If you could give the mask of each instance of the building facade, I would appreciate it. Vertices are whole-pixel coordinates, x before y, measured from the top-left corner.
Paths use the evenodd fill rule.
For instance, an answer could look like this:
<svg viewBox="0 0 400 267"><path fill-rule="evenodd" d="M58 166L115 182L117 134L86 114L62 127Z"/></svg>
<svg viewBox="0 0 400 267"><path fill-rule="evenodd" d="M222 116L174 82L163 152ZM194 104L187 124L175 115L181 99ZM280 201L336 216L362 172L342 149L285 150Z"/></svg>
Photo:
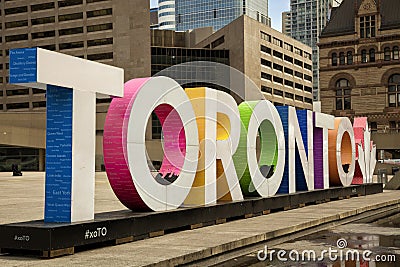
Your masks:
<svg viewBox="0 0 400 267"><path fill-rule="evenodd" d="M226 49L230 51L230 66L244 73L256 86L265 98L277 105L289 105L304 109L312 109L312 71L311 48L275 30L270 27L247 16L243 15L196 45L198 47L204 47L214 49ZM247 84L243 84L245 98L250 98Z"/></svg>
<svg viewBox="0 0 400 267"><path fill-rule="evenodd" d="M247 15L260 22L267 25L270 25L270 19L268 16L268 0L218 0L214 1L204 0L176 0L176 28L178 31L182 31L205 27L212 27L216 30L218 30L237 18L243 14Z"/></svg>
<svg viewBox="0 0 400 267"><path fill-rule="evenodd" d="M314 100L319 100L319 55L317 43L318 43L318 38L322 30L326 25L329 20L331 8L339 6L342 0L306 0L302 1L296 0L291 0L290 3L290 36L295 39L313 48L313 78L314 82L313 86Z"/></svg>
<svg viewBox="0 0 400 267"><path fill-rule="evenodd" d="M175 30L176 26L175 19L175 10L176 6L175 4L175 0L159 0L158 3L159 5L158 9L158 13L159 29L168 30Z"/></svg>
<svg viewBox="0 0 400 267"><path fill-rule="evenodd" d="M62 1L44 0L15 0L1 2L1 28L0 67L0 122L2 135L0 137L0 165L10 167L12 163L18 163L25 169L35 169L43 170L44 164L45 132L45 110L46 104L45 91L8 84L9 76L9 50L16 48L39 47L124 68L126 80L139 77L147 77L151 75L150 26L150 16L149 3L145 1L93 0L66 0ZM98 100L97 115L96 164L100 167L102 160L102 132L106 113L110 99ZM21 151L28 154L22 156Z"/></svg>
<svg viewBox="0 0 400 267"><path fill-rule="evenodd" d="M396 0L375 1L371 0L344 0L341 6L333 10L331 19L327 26L322 32L319 45L320 51L320 79L322 112L333 114L337 116L347 116L351 118L363 116L368 116L374 141L377 145L379 158L383 158L385 154L390 158L400 158L400 58L399 54L400 42L400 18L397 13L400 8L400 2Z"/></svg>
<svg viewBox="0 0 400 267"><path fill-rule="evenodd" d="M158 7L154 8L151 8L150 11L150 28L153 29L158 29L159 27L158 9Z"/></svg>
<svg viewBox="0 0 400 267"><path fill-rule="evenodd" d="M291 12L289 11L285 11L287 12L282 12L282 24L281 29L282 27L282 33L283 33L290 36L291 34Z"/></svg>

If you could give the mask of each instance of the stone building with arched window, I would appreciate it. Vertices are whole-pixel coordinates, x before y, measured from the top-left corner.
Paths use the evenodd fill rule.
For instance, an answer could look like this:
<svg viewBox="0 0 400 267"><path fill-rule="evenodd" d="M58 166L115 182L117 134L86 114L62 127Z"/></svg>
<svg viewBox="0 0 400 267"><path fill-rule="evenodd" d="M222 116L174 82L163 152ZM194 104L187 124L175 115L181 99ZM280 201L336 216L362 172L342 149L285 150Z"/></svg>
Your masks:
<svg viewBox="0 0 400 267"><path fill-rule="evenodd" d="M332 114L336 116L347 116L351 118L365 116L369 117L370 127L373 133L373 138L380 150L390 151L389 157L400 158L400 60L399 56L400 38L400 0L344 0L340 6L332 10L331 19L321 34L319 43L320 55L320 95L322 112Z"/></svg>

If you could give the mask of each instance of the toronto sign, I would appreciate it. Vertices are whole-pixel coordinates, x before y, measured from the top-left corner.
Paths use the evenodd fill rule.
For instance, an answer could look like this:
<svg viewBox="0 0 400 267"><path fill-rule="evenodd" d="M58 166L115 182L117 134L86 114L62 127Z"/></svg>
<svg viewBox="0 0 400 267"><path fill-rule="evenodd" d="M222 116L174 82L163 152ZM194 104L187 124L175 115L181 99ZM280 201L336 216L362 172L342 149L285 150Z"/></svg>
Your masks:
<svg viewBox="0 0 400 267"><path fill-rule="evenodd" d="M243 101L238 105L234 98L226 92L205 87L185 89L174 80L167 77L155 77L134 79L124 83L124 73L122 69L38 48L10 50L10 83L47 90L46 163L45 196L45 222L78 222L94 219L95 147L96 97L105 95L113 97L105 120L103 142L104 161L109 182L117 198L128 208L135 211L165 211L179 208L215 204L219 201L240 201L249 196L270 197L279 194L288 194L354 184L371 183L376 161L376 148L371 140L366 118L355 118L353 123L346 117L337 117L308 110L298 110L289 106L276 107L266 99ZM163 160L159 170L150 169L146 146L146 129L152 114L156 114L162 126Z"/></svg>

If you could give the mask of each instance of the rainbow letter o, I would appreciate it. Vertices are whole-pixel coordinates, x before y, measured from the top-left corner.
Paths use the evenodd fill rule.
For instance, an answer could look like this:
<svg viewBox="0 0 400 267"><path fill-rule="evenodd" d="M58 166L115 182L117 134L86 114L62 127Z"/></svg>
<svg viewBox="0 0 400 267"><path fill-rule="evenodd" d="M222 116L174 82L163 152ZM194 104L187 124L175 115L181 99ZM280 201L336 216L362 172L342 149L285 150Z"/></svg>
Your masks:
<svg viewBox="0 0 400 267"><path fill-rule="evenodd" d="M174 209L181 205L190 191L196 173L198 157L198 134L195 116L191 103L184 91L177 82L169 78L163 77L139 79L131 80L125 84L125 98L113 99L108 112L104 129L104 159L108 177L115 194L124 205L133 210L149 210L160 211ZM180 175L173 183L160 184L152 175L148 167L146 154L145 135L147 123L154 110L162 123L164 134L164 156L163 169ZM179 138L183 126L185 137Z"/></svg>

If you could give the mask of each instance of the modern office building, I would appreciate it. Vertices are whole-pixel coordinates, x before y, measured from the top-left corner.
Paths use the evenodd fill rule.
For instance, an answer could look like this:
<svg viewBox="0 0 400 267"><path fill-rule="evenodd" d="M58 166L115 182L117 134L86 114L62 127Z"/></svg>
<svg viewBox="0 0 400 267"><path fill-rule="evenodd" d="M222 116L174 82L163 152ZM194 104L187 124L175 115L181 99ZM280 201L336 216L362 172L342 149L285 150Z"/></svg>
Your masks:
<svg viewBox="0 0 400 267"><path fill-rule="evenodd" d="M319 36L322 30L326 25L329 20L331 8L339 6L342 0L306 0L302 1L296 0L290 0L290 19L291 23L290 32L291 37L313 48L313 90L315 100L319 99L319 65L318 60L319 58L317 45Z"/></svg>
<svg viewBox="0 0 400 267"><path fill-rule="evenodd" d="M150 30L150 14L149 3L145 1L91 0L46 1L40 0L31 1L23 0L1 2L1 11L2 20L0 76L2 84L0 94L0 165L6 170L10 170L12 164L18 163L24 170L44 170L45 140L45 91L12 85L8 85L9 49L37 46L67 54L120 67L125 70L125 80L149 76L176 64L197 60L215 62L233 66L248 75L266 96L278 105L288 104L303 108L311 108L311 50L306 46L247 16L242 16L210 37L213 31L211 27L182 32L176 32L169 30ZM110 99L99 99L97 107L96 134L96 170L103 170L102 141L104 122ZM162 156L161 133L156 118L151 118L146 131L146 142L148 146L148 152L154 162L160 161ZM187 86L197 85L190 83L193 76L184 70L176 76L188 81ZM219 78L216 71L198 69L196 73L210 77ZM246 84L241 87L246 90Z"/></svg>
<svg viewBox="0 0 400 267"><path fill-rule="evenodd" d="M150 28L153 29L158 29L159 27L158 9L158 7L156 8L151 8L150 11Z"/></svg>
<svg viewBox="0 0 400 267"><path fill-rule="evenodd" d="M332 10L331 20L322 32L319 45L320 51L320 80L322 112L340 116L354 117L367 116L373 133L372 137L377 146L379 159L390 158L400 158L400 54L400 18L397 13L400 8L400 1L396 0L375 1L367 0L344 0L340 7Z"/></svg>
<svg viewBox="0 0 400 267"><path fill-rule="evenodd" d="M175 20L175 0L159 0L158 3L159 3L158 12L159 29L168 30L175 30L176 25Z"/></svg>
<svg viewBox="0 0 400 267"><path fill-rule="evenodd" d="M146 77L151 75L150 27L150 13L148 1L90 0L66 0L62 1L44 0L15 0L13 1L2 1L0 6L2 23L0 55L0 125L1 130L0 141L0 165L6 169L10 169L12 163L20 163L24 170L43 170L44 164L45 132L45 91L36 89L30 89L8 84L9 50L14 48L39 47L64 53L83 58L117 66L125 69L125 80L140 77ZM96 142L96 161L98 166L102 160L102 130L109 99L98 101L97 127L98 135Z"/></svg>
<svg viewBox="0 0 400 267"><path fill-rule="evenodd" d="M202 41L196 45L196 47L216 49L226 49L230 51L230 66L242 72L251 79L265 98L271 101L276 105L289 105L304 109L312 109L312 64L311 55L312 51L310 47L285 35L278 31L245 15L243 15ZM244 83L243 86L246 99L252 97L247 95L253 93L247 88L248 84Z"/></svg>
<svg viewBox="0 0 400 267"><path fill-rule="evenodd" d="M282 27L282 33L283 33L290 36L291 34L291 12L289 11L285 11L287 12L282 12L282 24L281 29Z"/></svg>
<svg viewBox="0 0 400 267"><path fill-rule="evenodd" d="M176 28L178 31L182 31L205 27L212 27L216 30L218 30L237 18L244 14L249 16L263 24L270 25L270 19L268 16L268 0L218 0L214 1L204 0L176 0L175 8L176 14Z"/></svg>

